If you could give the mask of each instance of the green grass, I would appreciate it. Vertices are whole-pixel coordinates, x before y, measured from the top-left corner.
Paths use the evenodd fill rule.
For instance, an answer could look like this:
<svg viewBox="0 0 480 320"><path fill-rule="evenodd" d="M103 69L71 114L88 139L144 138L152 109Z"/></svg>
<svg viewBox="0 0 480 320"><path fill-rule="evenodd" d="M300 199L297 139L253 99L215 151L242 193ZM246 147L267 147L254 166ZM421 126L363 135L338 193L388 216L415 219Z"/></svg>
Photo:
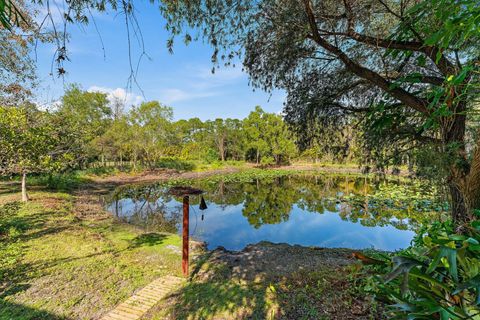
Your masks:
<svg viewBox="0 0 480 320"><path fill-rule="evenodd" d="M0 206L0 319L89 319L98 317L132 294L135 289L142 287L157 277L168 274L180 275L180 256L171 246L180 247L180 238L176 235L166 233L144 234L130 226L113 222L111 218L84 220L77 219L73 213L73 197L65 193L32 192L33 201L26 204L11 202Z"/></svg>

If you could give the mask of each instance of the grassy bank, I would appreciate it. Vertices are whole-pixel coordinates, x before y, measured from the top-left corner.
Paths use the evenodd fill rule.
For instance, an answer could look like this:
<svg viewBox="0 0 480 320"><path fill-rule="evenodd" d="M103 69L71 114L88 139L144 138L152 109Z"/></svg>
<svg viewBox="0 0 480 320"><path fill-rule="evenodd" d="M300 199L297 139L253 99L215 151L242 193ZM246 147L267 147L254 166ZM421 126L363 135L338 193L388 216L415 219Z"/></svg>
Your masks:
<svg viewBox="0 0 480 320"><path fill-rule="evenodd" d="M36 191L31 193L32 201L26 204L11 202L0 204L0 319L95 319L132 294L136 290L159 276L167 274L178 274L180 267L178 250L181 239L176 235L159 233L155 234L143 234L127 225L115 223L107 216L98 216L80 220L74 213L73 196L65 193ZM0 199L10 196L3 187Z"/></svg>
<svg viewBox="0 0 480 320"><path fill-rule="evenodd" d="M128 183L132 180L116 180L115 172L105 172L104 176L114 177L106 182L98 172L77 172L56 177L37 176L30 179L30 203L19 203L19 186L17 182L0 182L0 319L96 319L137 290L161 275L180 275L180 240L177 235L165 233L146 234L134 227L116 222L98 205L98 192L109 192L114 185L109 182ZM367 308L372 301L364 298L356 286L351 268L334 264L327 264L321 259L312 269L289 271L282 275L263 272L259 269L244 270L251 278L246 278L235 271L237 261L212 261L207 258L198 261L192 281L163 301L148 314L146 319L237 319L246 318L263 319L268 318L297 319L368 319L374 317L376 311ZM250 179L252 175L279 175L294 172L299 169L266 170L241 168L228 176L234 180ZM151 179L190 179L215 173L205 170L201 176L191 171L182 175L165 172L152 175ZM291 265L284 256L268 259L272 263ZM306 260L297 258L291 260L304 266ZM312 253L301 255L311 261ZM213 176L209 179L214 183L220 176ZM274 269L274 265L262 270Z"/></svg>

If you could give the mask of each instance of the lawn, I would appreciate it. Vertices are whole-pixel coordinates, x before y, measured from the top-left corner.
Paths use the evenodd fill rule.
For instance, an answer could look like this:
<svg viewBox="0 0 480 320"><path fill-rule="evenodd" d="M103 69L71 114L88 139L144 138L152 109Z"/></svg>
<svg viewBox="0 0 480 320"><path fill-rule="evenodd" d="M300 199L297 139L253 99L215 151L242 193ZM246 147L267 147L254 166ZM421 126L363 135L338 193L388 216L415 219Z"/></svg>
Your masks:
<svg viewBox="0 0 480 320"><path fill-rule="evenodd" d="M4 186L0 193L0 319L95 319L129 296L137 289L142 287L159 276L170 274L179 275L180 265L179 246L181 241L177 235L163 233L145 234L127 225L114 222L109 216L101 215L80 219L74 214L74 196L65 193L37 191L31 193L32 201L26 204L14 201L17 195L9 193Z"/></svg>

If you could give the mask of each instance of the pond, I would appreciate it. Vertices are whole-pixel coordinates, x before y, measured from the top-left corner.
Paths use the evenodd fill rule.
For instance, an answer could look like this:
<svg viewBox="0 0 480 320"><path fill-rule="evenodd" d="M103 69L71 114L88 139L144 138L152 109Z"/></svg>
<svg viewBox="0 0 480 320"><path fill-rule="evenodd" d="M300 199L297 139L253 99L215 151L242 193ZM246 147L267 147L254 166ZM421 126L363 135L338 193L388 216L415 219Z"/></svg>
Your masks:
<svg viewBox="0 0 480 320"><path fill-rule="evenodd" d="M209 250L221 246L231 250L242 250L246 245L263 241L332 248L337 247L357 249L372 248L383 250L395 250L407 247L424 220L439 219L439 213L445 209L440 202L435 201L431 190L426 186L394 179L353 175L296 174L274 172L258 174L235 174L227 176L217 176L202 180L179 181L146 185L132 185L117 189L106 207L117 218L151 231L181 232L182 199L168 195L167 191L173 185L185 185L197 187L205 191L204 195L208 208L204 211L199 210L200 196L190 196L190 234L195 239L206 242Z"/></svg>

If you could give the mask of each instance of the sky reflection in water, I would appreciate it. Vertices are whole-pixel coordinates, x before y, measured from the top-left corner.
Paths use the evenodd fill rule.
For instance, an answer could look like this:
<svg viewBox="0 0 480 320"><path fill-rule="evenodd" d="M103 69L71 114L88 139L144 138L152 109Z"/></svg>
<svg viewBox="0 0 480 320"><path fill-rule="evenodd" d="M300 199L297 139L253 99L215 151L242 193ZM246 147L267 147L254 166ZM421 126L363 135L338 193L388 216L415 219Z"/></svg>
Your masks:
<svg viewBox="0 0 480 320"><path fill-rule="evenodd" d="M207 242L209 250L221 246L231 250L240 250L249 244L265 240L277 243L286 243L307 246L354 248L352 249L373 248L383 250L394 250L407 247L415 234L413 230L418 225L403 211L368 208L363 204L354 206L344 201L343 195L367 194L374 191L382 181L373 181L365 178L339 177L286 176L266 179L256 179L246 182L227 182L195 181L195 186L204 189L208 208L205 212L198 209L198 197L191 197L190 222L190 232L193 238ZM132 186L119 193L117 199L108 205L108 210L121 219L133 224L141 226L149 231L159 231L180 232L181 210L181 200L165 195L166 188L159 185L150 186Z"/></svg>

